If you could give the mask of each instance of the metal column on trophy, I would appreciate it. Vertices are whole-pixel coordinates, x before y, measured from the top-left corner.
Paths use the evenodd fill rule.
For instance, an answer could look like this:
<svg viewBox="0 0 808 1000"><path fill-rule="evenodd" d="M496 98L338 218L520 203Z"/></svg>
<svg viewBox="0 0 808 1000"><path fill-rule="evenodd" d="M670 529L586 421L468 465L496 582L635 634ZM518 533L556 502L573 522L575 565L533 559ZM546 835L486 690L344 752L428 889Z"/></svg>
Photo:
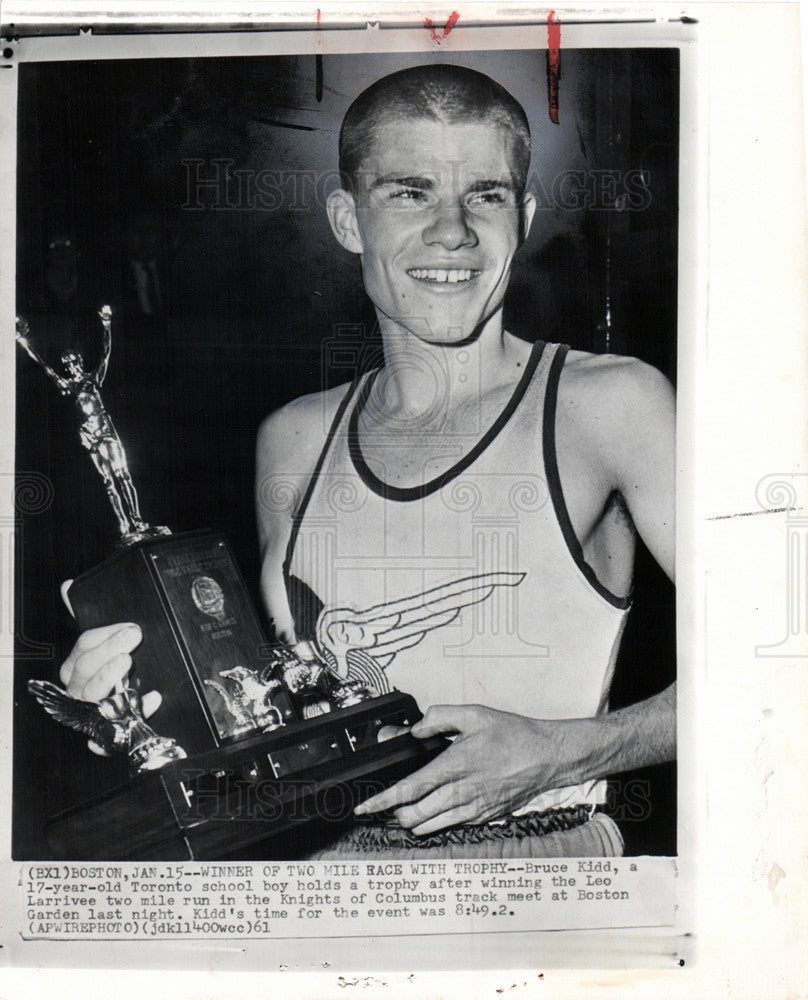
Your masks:
<svg viewBox="0 0 808 1000"><path fill-rule="evenodd" d="M62 375L49 365L33 345L27 322L17 318L17 343L74 404L79 421L79 438L100 475L118 523L118 538L109 558L75 578L67 593L80 631L120 621L135 622L143 632L129 676L100 704L76 700L51 681L30 680L29 690L56 720L84 733L108 751L127 752L134 780L98 799L91 798L51 821L48 835L56 856L126 858L221 857L329 813L349 814L354 802L422 765L447 745L442 737L419 741L406 732L380 744L378 737L383 727L410 727L421 715L412 697L398 692L380 696L361 685L334 675L308 642L292 648L270 646L224 536L205 530L174 534L165 526L150 526L143 518L123 445L100 395L111 353L111 308L105 305L99 313L103 329L101 360L88 372L79 353L62 353ZM156 689L163 695L155 731L140 712L140 692ZM304 720L304 705L318 704L321 716Z"/></svg>

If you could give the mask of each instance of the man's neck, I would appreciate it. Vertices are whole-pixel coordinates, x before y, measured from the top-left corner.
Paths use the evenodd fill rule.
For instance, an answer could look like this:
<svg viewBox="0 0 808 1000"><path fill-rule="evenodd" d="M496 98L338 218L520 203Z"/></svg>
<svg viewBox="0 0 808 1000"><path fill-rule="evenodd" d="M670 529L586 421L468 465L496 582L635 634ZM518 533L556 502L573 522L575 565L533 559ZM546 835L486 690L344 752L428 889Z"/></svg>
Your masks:
<svg viewBox="0 0 808 1000"><path fill-rule="evenodd" d="M501 312L492 317L476 337L459 343L436 343L423 340L384 317L380 317L385 361L383 379L377 380L378 390L376 404L388 414L414 418L426 416L430 411L449 411L480 399L505 383L511 383L521 361L521 353L514 347L514 338L502 329Z"/></svg>

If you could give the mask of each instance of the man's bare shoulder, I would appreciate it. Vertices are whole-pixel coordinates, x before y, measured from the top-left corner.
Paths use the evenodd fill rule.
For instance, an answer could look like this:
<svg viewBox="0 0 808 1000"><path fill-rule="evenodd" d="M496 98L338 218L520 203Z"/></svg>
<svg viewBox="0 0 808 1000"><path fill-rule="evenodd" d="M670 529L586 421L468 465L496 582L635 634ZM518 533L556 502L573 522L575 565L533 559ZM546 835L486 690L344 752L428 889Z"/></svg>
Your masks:
<svg viewBox="0 0 808 1000"><path fill-rule="evenodd" d="M261 423L258 434L257 447L259 463L266 462L275 467L282 465L287 472L304 472L311 471L321 450L340 405L350 386L349 382L335 388L299 397L269 414Z"/></svg>
<svg viewBox="0 0 808 1000"><path fill-rule="evenodd" d="M633 357L570 351L565 362L559 385L557 426L560 448L567 448L581 456L602 482L609 484L622 477L622 471L634 456L654 454L662 440L670 441L675 422L675 405L673 389L665 376L654 367Z"/></svg>
<svg viewBox="0 0 808 1000"><path fill-rule="evenodd" d="M656 368L636 358L609 354L596 354L570 350L566 360L559 389L560 404L607 425L629 419L633 422L640 417L657 415L661 419L667 419L673 400L673 390L667 378Z"/></svg>
<svg viewBox="0 0 808 1000"><path fill-rule="evenodd" d="M579 537L584 536L598 510L592 508L593 498L606 503L616 490L622 497L643 540L664 570L673 578L673 544L675 457L675 402L673 389L665 376L655 368L634 358L570 352L559 385L557 433L559 464L563 480L566 471L570 504L578 503L578 524L584 526Z"/></svg>

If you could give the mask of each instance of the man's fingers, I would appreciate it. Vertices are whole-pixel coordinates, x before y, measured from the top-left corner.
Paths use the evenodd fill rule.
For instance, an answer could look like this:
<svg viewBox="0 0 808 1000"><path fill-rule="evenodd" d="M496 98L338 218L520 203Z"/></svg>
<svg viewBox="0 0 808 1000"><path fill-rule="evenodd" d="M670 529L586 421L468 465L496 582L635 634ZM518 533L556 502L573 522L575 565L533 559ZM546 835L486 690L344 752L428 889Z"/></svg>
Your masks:
<svg viewBox="0 0 808 1000"><path fill-rule="evenodd" d="M358 815L384 811L413 802L417 801L451 780L451 775L439 764L440 756L424 767L385 790L359 804L353 812Z"/></svg>
<svg viewBox="0 0 808 1000"><path fill-rule="evenodd" d="M83 631L60 668L60 678L67 687L78 670L84 684L91 673L120 652L131 652L140 642L142 635L138 626L130 623L118 623Z"/></svg>
<svg viewBox="0 0 808 1000"><path fill-rule="evenodd" d="M420 800L396 809L395 816L401 827L419 833L422 827L428 826L431 832L448 824L444 822L437 822L438 818L457 812L467 805L470 796L469 791L462 783L451 783L440 787ZM453 822L461 822L460 818Z"/></svg>
<svg viewBox="0 0 808 1000"><path fill-rule="evenodd" d="M85 631L79 637L76 643L60 669L60 678L72 696L79 697L90 678L112 659L122 653L131 653L141 641L142 635L140 628L132 624L115 624Z"/></svg>
<svg viewBox="0 0 808 1000"><path fill-rule="evenodd" d="M109 757L111 755L106 751L98 744L92 740L88 740L87 747L95 754L101 756Z"/></svg>
<svg viewBox="0 0 808 1000"><path fill-rule="evenodd" d="M362 815L385 811L417 800L430 792L436 786L421 779L415 780L420 771L416 775L406 778L380 793L359 804L354 811L355 815Z"/></svg>
<svg viewBox="0 0 808 1000"><path fill-rule="evenodd" d="M377 742L381 743L409 732L410 727L406 726L391 725L381 726L377 734Z"/></svg>
<svg viewBox="0 0 808 1000"><path fill-rule="evenodd" d="M419 738L423 738L442 733L463 733L475 728L475 723L479 717L480 706L474 705L436 705L429 708L422 719L412 727L412 734Z"/></svg>
<svg viewBox="0 0 808 1000"><path fill-rule="evenodd" d="M72 683L68 688L68 693L84 701L97 702L107 697L121 681L131 668L132 658L129 653L123 652L118 654L108 661L88 679L77 695L71 691Z"/></svg>
<svg viewBox="0 0 808 1000"><path fill-rule="evenodd" d="M147 693L141 697L141 708L143 717L147 719L153 715L159 708L162 702L162 695L156 690Z"/></svg>
<svg viewBox="0 0 808 1000"><path fill-rule="evenodd" d="M461 806L438 814L423 822L410 828L412 833L419 836L424 836L460 824L466 823L473 818L472 811L466 806Z"/></svg>

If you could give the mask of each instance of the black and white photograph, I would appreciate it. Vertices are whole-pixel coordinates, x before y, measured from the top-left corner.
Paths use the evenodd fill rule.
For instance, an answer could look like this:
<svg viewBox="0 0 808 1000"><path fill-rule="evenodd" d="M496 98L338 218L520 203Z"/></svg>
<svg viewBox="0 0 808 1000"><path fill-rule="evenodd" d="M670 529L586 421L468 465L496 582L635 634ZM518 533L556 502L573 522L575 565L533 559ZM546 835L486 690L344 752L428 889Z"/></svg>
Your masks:
<svg viewBox="0 0 808 1000"><path fill-rule="evenodd" d="M679 64L677 48L565 50L558 80L543 51L288 56L38 63L20 67L18 210L18 475L35 499L23 524L16 706L15 859L307 858L588 857L676 853L675 666L673 575ZM319 783L298 805L276 802L275 779Z"/></svg>

